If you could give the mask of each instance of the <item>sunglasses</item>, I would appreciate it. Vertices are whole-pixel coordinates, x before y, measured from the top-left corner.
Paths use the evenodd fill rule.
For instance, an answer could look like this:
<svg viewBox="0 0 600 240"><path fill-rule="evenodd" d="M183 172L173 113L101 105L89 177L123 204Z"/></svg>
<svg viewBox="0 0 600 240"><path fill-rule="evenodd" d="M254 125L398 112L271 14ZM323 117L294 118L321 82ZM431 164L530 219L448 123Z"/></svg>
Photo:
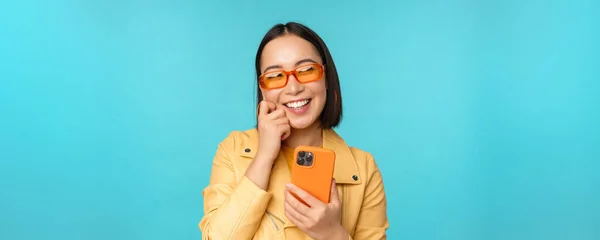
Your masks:
<svg viewBox="0 0 600 240"><path fill-rule="evenodd" d="M264 89L275 89L284 87L287 85L290 75L294 75L298 82L302 83L306 83L316 81L320 79L323 75L324 69L322 65L315 63L306 65L302 65L291 71L278 70L274 71L267 72L263 74L259 78L259 82L260 86Z"/></svg>

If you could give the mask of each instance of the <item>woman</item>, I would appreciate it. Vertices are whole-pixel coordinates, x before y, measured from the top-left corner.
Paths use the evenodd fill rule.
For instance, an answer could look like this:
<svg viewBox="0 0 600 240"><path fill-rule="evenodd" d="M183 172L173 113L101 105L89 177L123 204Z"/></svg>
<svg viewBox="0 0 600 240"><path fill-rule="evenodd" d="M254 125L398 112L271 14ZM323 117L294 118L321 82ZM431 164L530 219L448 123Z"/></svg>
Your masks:
<svg viewBox="0 0 600 240"><path fill-rule="evenodd" d="M261 42L256 56L257 94L259 105L257 111L257 128L242 132L234 131L219 144L213 164L209 186L203 190L205 214L199 224L204 239L350 239L385 239L388 226L385 197L382 177L371 154L346 145L344 141L332 128L338 126L342 113L342 102L338 76L333 60L325 44L317 34L302 24L293 23L279 24L270 29ZM334 150L336 154L336 161L329 204L322 203L313 196L289 183L293 149L300 145L318 146ZM295 194L312 207L308 207L290 194Z"/></svg>

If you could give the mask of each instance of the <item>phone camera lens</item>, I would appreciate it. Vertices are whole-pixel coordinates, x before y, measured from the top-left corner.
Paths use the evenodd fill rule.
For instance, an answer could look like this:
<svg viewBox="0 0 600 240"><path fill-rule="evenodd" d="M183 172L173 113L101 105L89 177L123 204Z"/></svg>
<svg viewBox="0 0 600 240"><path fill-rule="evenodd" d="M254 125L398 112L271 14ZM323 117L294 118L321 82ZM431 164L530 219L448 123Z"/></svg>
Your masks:
<svg viewBox="0 0 600 240"><path fill-rule="evenodd" d="M311 155L313 154L309 155L305 158L308 163L309 161L309 163L313 161L313 156Z"/></svg>
<svg viewBox="0 0 600 240"><path fill-rule="evenodd" d="M298 154L299 158L304 158L306 154L306 152L304 151L300 151Z"/></svg>
<svg viewBox="0 0 600 240"><path fill-rule="evenodd" d="M298 164L300 165L304 165L305 160L301 158L300 157L297 161Z"/></svg>

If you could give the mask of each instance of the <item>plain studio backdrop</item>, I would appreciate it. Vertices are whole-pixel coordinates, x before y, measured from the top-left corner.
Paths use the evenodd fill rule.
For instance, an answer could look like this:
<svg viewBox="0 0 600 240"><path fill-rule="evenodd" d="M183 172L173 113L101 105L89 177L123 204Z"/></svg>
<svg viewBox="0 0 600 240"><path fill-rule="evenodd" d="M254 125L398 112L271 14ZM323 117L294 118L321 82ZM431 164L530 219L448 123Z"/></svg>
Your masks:
<svg viewBox="0 0 600 240"><path fill-rule="evenodd" d="M255 109L254 54L263 35L275 23L293 21L304 23L320 34L329 46L339 70L343 92L344 118L338 131L350 145L372 152L383 173L388 200L389 238L429 240L446 239L544 239L600 240L600 2L596 1L302 1L214 1L186 0L134 1L64 0L48 1L17 0L0 2L0 239L201 239L197 225L203 215L202 189L207 185L216 145L232 131L253 128Z"/></svg>

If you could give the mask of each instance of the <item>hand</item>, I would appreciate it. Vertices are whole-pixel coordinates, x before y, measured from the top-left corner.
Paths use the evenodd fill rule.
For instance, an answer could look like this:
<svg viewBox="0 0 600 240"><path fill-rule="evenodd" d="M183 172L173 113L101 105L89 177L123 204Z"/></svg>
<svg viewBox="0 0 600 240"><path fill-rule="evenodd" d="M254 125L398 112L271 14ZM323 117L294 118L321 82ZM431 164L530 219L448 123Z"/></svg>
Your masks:
<svg viewBox="0 0 600 240"><path fill-rule="evenodd" d="M281 107L278 108L276 104L266 101L262 101L259 106L258 121L259 142L257 155L263 156L273 161L278 155L281 145L281 141L289 137L291 130L285 110Z"/></svg>
<svg viewBox="0 0 600 240"><path fill-rule="evenodd" d="M340 222L340 203L335 181L334 179L331 184L330 199L330 203L326 204L317 199L305 191L290 183L287 186L285 194L285 213L288 219L297 226L304 232L311 237L315 239L347 239L348 234ZM309 205L307 206L294 197L291 193L293 193Z"/></svg>

